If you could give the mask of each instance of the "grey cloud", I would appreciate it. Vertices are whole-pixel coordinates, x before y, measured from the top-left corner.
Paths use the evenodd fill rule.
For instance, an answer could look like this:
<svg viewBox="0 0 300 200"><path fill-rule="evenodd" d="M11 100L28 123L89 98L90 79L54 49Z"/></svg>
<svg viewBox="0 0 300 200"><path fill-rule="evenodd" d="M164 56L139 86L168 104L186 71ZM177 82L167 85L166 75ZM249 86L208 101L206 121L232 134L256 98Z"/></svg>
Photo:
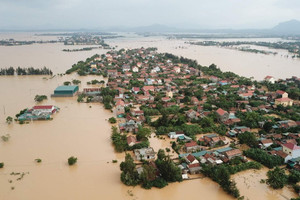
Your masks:
<svg viewBox="0 0 300 200"><path fill-rule="evenodd" d="M0 0L0 28L11 27L38 27L46 24L50 24L54 27L63 28L88 28L116 26L141 26L155 24L162 24L174 26L191 26L218 28L255 28L270 27L275 25L279 22L292 19L296 19L300 20L300 0L199 0L104 0L4 0Z"/></svg>

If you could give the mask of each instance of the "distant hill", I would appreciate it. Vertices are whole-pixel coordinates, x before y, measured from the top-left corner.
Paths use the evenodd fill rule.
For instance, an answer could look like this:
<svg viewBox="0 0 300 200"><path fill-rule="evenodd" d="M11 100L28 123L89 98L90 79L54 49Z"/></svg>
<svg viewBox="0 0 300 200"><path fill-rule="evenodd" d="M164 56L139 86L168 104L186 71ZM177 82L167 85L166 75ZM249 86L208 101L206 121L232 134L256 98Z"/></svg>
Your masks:
<svg viewBox="0 0 300 200"><path fill-rule="evenodd" d="M300 32L300 21L296 20L291 20L289 21L288 21L280 23L276 26L269 31L271 31L275 33L284 34L290 34L294 35L298 34L299 36Z"/></svg>
<svg viewBox="0 0 300 200"><path fill-rule="evenodd" d="M245 34L269 36L284 35L300 35L300 21L296 20L292 20L280 23L276 26L270 29L203 29L200 27L196 27L192 29L189 29L173 27L159 24L155 24L147 26L131 27L116 27L108 29L108 31L132 32L141 33L197 33L208 33L206 34L214 33L237 34Z"/></svg>
<svg viewBox="0 0 300 200"><path fill-rule="evenodd" d="M175 32L178 32L180 29L159 24L155 24L147 26L131 27L124 27L126 26L120 27L112 27L107 29L108 31L112 31L129 32L146 33L148 32L155 33Z"/></svg>

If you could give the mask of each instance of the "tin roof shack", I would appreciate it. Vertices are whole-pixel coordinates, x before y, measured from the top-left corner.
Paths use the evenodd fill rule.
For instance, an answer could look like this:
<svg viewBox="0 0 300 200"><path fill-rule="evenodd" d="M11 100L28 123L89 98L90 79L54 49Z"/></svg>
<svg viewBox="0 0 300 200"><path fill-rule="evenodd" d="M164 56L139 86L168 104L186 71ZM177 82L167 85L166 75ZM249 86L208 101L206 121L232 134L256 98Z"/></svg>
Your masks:
<svg viewBox="0 0 300 200"><path fill-rule="evenodd" d="M51 97L72 97L78 93L79 87L77 86L59 86L54 90L54 94L51 95Z"/></svg>
<svg viewBox="0 0 300 200"><path fill-rule="evenodd" d="M55 113L59 110L59 108L52 105L45 105L41 106L35 106L32 108L28 110L23 114L18 117L18 120L21 121L39 120L49 120L51 119L51 115Z"/></svg>
<svg viewBox="0 0 300 200"><path fill-rule="evenodd" d="M155 153L153 148L152 147L148 147L148 148L135 149L134 152L136 159L137 160L148 160L155 159L155 154L157 153Z"/></svg>

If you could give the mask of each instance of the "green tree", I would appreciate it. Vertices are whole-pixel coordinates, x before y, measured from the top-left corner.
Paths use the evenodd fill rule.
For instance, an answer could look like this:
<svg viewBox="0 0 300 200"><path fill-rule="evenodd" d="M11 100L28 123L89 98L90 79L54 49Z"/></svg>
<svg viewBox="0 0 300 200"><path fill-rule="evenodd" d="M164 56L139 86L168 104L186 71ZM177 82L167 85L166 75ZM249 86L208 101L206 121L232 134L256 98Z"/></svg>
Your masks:
<svg viewBox="0 0 300 200"><path fill-rule="evenodd" d="M8 116L6 119L6 123L10 124L11 122L12 124L13 118L10 116Z"/></svg>
<svg viewBox="0 0 300 200"><path fill-rule="evenodd" d="M149 135L150 137L151 131L149 128L145 128L141 126L139 126L138 131L136 134L137 138L137 140L143 141L148 140Z"/></svg>
<svg viewBox="0 0 300 200"><path fill-rule="evenodd" d="M72 79L72 82L74 85L78 85L82 82L80 80L74 79L73 81Z"/></svg>
<svg viewBox="0 0 300 200"><path fill-rule="evenodd" d="M177 167L169 155L165 155L165 154L164 150L160 149L157 155L158 157L156 161L155 160L156 165L160 172L163 179L164 179L168 182L182 181L181 169Z"/></svg>
<svg viewBox="0 0 300 200"><path fill-rule="evenodd" d="M126 150L127 150L128 146L127 142L126 135L124 135L118 132L117 127L113 126L112 129L111 139L116 151L118 152L122 152Z"/></svg>
<svg viewBox="0 0 300 200"><path fill-rule="evenodd" d="M273 167L282 165L284 162L284 161L281 157L273 155L268 154L267 152L261 149L257 148L251 148L245 151L244 150L244 155L255 160L268 167L269 168L273 168Z"/></svg>
<svg viewBox="0 0 300 200"><path fill-rule="evenodd" d="M42 102L42 101L47 99L47 96L45 95L36 95L34 99L36 102Z"/></svg>
<svg viewBox="0 0 300 200"><path fill-rule="evenodd" d="M140 176L140 179L142 183L142 187L148 189L149 189L153 186L152 181L156 179L156 171L154 167L148 164L144 164L143 166L143 170Z"/></svg>
<svg viewBox="0 0 300 200"><path fill-rule="evenodd" d="M80 94L79 96L78 94L77 102L83 102L85 97L87 96L84 94Z"/></svg>
<svg viewBox="0 0 300 200"><path fill-rule="evenodd" d="M272 130L272 126L275 124L271 122L267 122L263 125L263 129L268 133Z"/></svg>
<svg viewBox="0 0 300 200"><path fill-rule="evenodd" d="M288 177L288 182L291 184L295 184L299 182L300 180L300 172L295 170L291 170L291 171Z"/></svg>
<svg viewBox="0 0 300 200"><path fill-rule="evenodd" d="M121 175L121 180L125 185L134 186L138 184L139 184L140 181L138 171L137 173L135 162L134 164L133 158L129 155L131 154L126 154L125 159L125 161L120 164L120 168L122 172Z"/></svg>
<svg viewBox="0 0 300 200"><path fill-rule="evenodd" d="M69 81L65 81L63 84L66 86L70 85L72 83Z"/></svg>
<svg viewBox="0 0 300 200"><path fill-rule="evenodd" d="M73 156L72 156L68 158L68 163L70 166L75 164L77 162L77 158Z"/></svg>
<svg viewBox="0 0 300 200"><path fill-rule="evenodd" d="M110 117L108 121L113 124L117 122L116 118L112 117L111 118Z"/></svg>
<svg viewBox="0 0 300 200"><path fill-rule="evenodd" d="M283 188L286 183L287 183L288 178L283 169L277 167L273 170L269 170L267 173L267 177L268 176L267 182L272 188L277 189Z"/></svg>
<svg viewBox="0 0 300 200"><path fill-rule="evenodd" d="M258 142L254 134L250 132L245 132L240 134L239 133L238 138L241 144L246 144L251 147L258 147Z"/></svg>

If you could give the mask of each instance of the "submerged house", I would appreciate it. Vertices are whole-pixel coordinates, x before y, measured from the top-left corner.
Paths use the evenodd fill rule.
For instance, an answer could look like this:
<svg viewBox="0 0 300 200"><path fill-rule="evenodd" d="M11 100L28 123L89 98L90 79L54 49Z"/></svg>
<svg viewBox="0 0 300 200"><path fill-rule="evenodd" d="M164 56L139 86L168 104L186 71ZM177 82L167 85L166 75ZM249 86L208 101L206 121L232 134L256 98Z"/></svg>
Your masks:
<svg viewBox="0 0 300 200"><path fill-rule="evenodd" d="M83 94L85 94L91 96L100 96L101 92L101 88L84 88L83 90Z"/></svg>
<svg viewBox="0 0 300 200"><path fill-rule="evenodd" d="M78 93L79 87L74 85L70 86L61 86L57 87L54 91L54 94L51 95L51 97L72 97Z"/></svg>
<svg viewBox="0 0 300 200"><path fill-rule="evenodd" d="M152 147L148 147L148 148L135 149L134 152L136 160L146 160L155 159L155 153L153 148Z"/></svg>
<svg viewBox="0 0 300 200"><path fill-rule="evenodd" d="M18 120L21 121L39 120L49 120L51 119L51 115L55 113L59 110L59 108L52 105L44 105L40 106L34 106L33 108L29 109L23 114L18 117Z"/></svg>

